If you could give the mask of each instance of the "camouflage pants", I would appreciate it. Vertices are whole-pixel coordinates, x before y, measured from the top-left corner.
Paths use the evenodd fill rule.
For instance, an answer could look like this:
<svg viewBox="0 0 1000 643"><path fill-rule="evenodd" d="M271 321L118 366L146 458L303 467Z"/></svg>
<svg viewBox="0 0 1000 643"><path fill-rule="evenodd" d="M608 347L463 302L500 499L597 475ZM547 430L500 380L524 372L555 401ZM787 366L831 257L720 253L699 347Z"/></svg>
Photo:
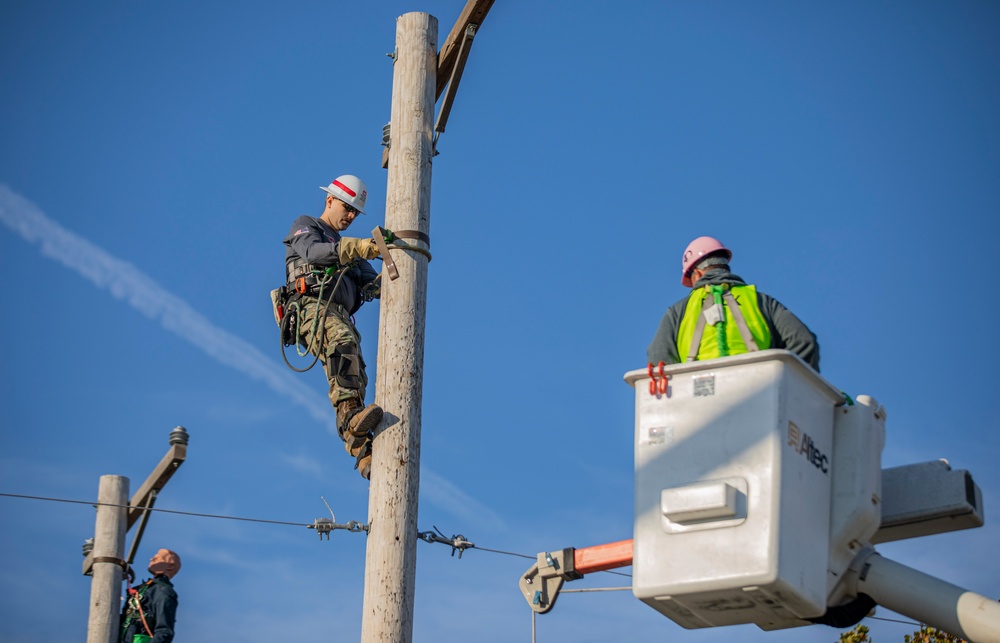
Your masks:
<svg viewBox="0 0 1000 643"><path fill-rule="evenodd" d="M340 402L354 398L364 405L367 376L360 346L361 338L345 309L331 302L327 309L325 304L312 297L304 297L301 302L298 324L298 331L301 341L306 344L313 356L320 347L319 359L323 364L329 383L329 397L334 408ZM317 311L321 314L326 307L326 318L320 320L316 333L323 338L318 337L313 342L311 337Z"/></svg>

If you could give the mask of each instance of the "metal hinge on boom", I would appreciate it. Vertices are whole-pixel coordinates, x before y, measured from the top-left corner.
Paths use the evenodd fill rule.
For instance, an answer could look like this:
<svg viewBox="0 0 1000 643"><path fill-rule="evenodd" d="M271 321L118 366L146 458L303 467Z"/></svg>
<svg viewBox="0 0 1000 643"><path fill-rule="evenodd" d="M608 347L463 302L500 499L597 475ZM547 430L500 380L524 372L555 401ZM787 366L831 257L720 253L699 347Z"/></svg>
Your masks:
<svg viewBox="0 0 1000 643"><path fill-rule="evenodd" d="M537 562L520 578L519 587L532 610L538 613L545 613L552 609L564 581L582 578L583 576L575 571L574 564L574 548L568 548L555 552L539 552Z"/></svg>
<svg viewBox="0 0 1000 643"><path fill-rule="evenodd" d="M633 548L631 539L581 549L567 548L554 552L542 552L538 554L537 562L523 574L519 582L519 587L532 610L538 613L545 613L552 609L561 589L564 581L582 579L586 574L632 565Z"/></svg>

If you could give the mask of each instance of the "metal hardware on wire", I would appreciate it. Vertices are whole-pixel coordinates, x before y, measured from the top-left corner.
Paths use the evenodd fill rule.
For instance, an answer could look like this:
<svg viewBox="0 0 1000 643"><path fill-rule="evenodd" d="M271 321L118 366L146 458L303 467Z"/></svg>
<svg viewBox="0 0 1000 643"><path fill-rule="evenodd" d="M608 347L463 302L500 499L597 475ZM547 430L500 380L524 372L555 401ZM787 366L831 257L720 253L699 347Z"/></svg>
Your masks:
<svg viewBox="0 0 1000 643"><path fill-rule="evenodd" d="M461 559L464 550L470 548L475 548L475 544L466 540L463 535L456 535L449 539L435 526L433 531L418 532L418 537L428 543L440 543L449 545L452 548L451 555L454 556L456 549L458 552L458 558Z"/></svg>
<svg viewBox="0 0 1000 643"><path fill-rule="evenodd" d="M346 530L353 533L369 530L369 525L360 523L357 521L350 521L345 524L337 524L334 512L323 496L321 498L331 514L331 519L321 518L316 518L313 524L307 527L311 529L316 529L320 540L322 540L324 533L329 541L329 535L332 531L340 529Z"/></svg>
<svg viewBox="0 0 1000 643"><path fill-rule="evenodd" d="M310 529L316 529L321 541L326 534L326 539L329 540L329 534L335 530L344 530L354 533L363 531L367 532L369 528L368 524L363 524L357 521L350 521L345 524L338 524L327 518L317 518L312 525L307 526Z"/></svg>

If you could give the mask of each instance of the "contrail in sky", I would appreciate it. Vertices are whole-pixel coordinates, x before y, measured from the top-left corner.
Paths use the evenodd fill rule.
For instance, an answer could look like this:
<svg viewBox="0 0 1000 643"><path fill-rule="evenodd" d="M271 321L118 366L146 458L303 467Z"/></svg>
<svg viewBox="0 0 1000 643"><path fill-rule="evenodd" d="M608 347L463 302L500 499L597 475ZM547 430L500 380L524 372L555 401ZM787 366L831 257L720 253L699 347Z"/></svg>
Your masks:
<svg viewBox="0 0 1000 643"><path fill-rule="evenodd" d="M98 287L110 291L116 298L125 300L135 309L220 362L264 384L306 410L336 435L335 416L325 397L319 396L297 382L291 372L268 358L254 346L214 325L183 300L169 292L133 265L112 256L87 240L65 229L50 219L34 204L0 183L0 220L30 243L38 244L43 255L61 263L90 280ZM460 489L422 466L422 474L425 480L422 491L430 502L441 506L461 517L475 518L479 524L502 525L503 521L495 512L463 493Z"/></svg>
<svg viewBox="0 0 1000 643"><path fill-rule="evenodd" d="M254 346L214 325L183 300L169 292L130 263L114 257L85 239L63 228L49 218L34 204L11 190L8 186L0 184L0 220L30 243L39 244L43 255L63 264L130 305L144 315L159 322L163 327L194 345L219 362L263 383L276 392L289 398L336 434L335 417L327 401L295 380L291 373L268 358Z"/></svg>

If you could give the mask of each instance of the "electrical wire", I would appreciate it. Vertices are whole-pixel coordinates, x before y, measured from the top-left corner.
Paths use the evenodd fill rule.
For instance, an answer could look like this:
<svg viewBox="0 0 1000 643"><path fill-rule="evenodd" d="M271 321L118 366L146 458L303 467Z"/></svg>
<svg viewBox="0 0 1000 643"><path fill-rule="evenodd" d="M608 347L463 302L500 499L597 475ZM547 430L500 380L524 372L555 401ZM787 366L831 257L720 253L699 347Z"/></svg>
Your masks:
<svg viewBox="0 0 1000 643"><path fill-rule="evenodd" d="M146 508L147 511L180 515L258 523L283 525L312 528L317 523L308 523L240 517L157 508ZM0 497L5 497L95 506L103 506L117 508L138 509L134 506L109 503L103 503L92 501L66 499L22 494L0 493ZM537 557L473 545L467 548L486 552L522 558L534 561ZM631 577L629 574L608 570L604 570L605 573Z"/></svg>
<svg viewBox="0 0 1000 643"><path fill-rule="evenodd" d="M923 624L921 624L916 622L885 618L886 617L870 616L865 617L868 619L897 623L919 627Z"/></svg>
<svg viewBox="0 0 1000 643"><path fill-rule="evenodd" d="M536 557L517 553L509 552L481 547L477 545L477 546L472 547L472 549L511 556L524 558L530 560L536 560Z"/></svg>
<svg viewBox="0 0 1000 643"><path fill-rule="evenodd" d="M304 523L285 521L239 517L156 508L145 508L144 510L155 512L201 517L260 523L306 527L310 527L314 523ZM7 497L87 505L132 509L140 509L128 505L56 498L20 494L0 493L1 497Z"/></svg>

